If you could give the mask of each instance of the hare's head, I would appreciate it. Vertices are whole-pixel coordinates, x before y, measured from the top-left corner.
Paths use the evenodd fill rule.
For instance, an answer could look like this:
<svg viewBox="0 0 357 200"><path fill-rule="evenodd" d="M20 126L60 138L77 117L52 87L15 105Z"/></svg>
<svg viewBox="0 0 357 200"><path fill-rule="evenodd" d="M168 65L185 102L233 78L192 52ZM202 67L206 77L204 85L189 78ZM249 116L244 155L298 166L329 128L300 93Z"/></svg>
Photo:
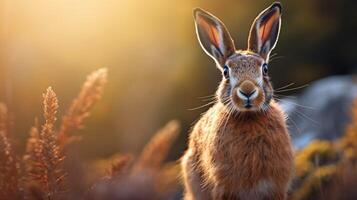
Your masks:
<svg viewBox="0 0 357 200"><path fill-rule="evenodd" d="M270 101L273 95L273 90L268 75L268 63L270 53L275 46L279 35L281 20L281 7L280 3L273 3L272 5L260 13L254 21L249 33L248 46L248 50L236 50L234 42L224 24L217 18L211 14L203 10L198 8L194 10L195 23L197 35L200 43L203 49L208 55L214 59L218 68L222 71L223 79L218 90L217 94L220 101L225 104L231 104L237 111L254 111L267 109Z"/></svg>

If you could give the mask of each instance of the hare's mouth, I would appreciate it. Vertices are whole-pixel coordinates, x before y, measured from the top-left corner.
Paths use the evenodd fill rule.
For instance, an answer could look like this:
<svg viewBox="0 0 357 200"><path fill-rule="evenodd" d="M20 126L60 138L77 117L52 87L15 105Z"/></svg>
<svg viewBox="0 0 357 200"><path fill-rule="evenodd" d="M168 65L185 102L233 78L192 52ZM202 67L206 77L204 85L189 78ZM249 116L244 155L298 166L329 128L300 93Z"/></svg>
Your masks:
<svg viewBox="0 0 357 200"><path fill-rule="evenodd" d="M232 101L233 106L235 109L236 110L240 112L251 111L256 111L260 110L260 107L262 106L254 104L250 101L242 102L244 101L235 102L237 101Z"/></svg>
<svg viewBox="0 0 357 200"><path fill-rule="evenodd" d="M238 92L233 92L231 96L231 99L232 103L237 110L240 111L257 111L261 109L264 101L264 95L260 93L263 91L257 90L256 94L250 95L245 95Z"/></svg>
<svg viewBox="0 0 357 200"><path fill-rule="evenodd" d="M251 103L249 102L248 102L243 106L247 109L249 109L253 107Z"/></svg>

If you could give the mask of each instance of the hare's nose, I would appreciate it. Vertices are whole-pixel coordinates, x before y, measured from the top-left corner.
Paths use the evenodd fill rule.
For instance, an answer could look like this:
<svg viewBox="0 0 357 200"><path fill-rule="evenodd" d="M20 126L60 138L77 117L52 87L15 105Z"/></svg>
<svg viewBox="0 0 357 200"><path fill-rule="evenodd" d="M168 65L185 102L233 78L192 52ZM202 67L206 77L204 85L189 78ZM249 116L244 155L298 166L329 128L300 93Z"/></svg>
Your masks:
<svg viewBox="0 0 357 200"><path fill-rule="evenodd" d="M243 91L240 89L239 88L237 92L238 97L239 97L243 100L251 100L255 99L258 95L257 94L258 92L255 88L253 91L247 92Z"/></svg>
<svg viewBox="0 0 357 200"><path fill-rule="evenodd" d="M256 86L250 81L249 80L245 80L245 81L241 83L237 91L237 96L243 100L252 100L254 99L258 96L258 92Z"/></svg>

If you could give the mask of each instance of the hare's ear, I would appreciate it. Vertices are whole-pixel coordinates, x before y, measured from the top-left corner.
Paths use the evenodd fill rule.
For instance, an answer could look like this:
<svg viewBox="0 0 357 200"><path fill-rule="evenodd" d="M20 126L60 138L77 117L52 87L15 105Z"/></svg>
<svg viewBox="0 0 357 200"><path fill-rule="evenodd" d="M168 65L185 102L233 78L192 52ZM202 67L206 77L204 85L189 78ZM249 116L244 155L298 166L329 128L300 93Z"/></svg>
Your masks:
<svg viewBox="0 0 357 200"><path fill-rule="evenodd" d="M248 48L249 50L259 54L265 59L267 60L269 59L269 55L272 50L275 46L277 42L280 30L281 22L281 3L275 2L269 7L260 13L254 21L252 26L250 30L248 42Z"/></svg>
<svg viewBox="0 0 357 200"><path fill-rule="evenodd" d="M235 48L234 43L228 31L223 23L217 18L211 14L197 7L194 11L195 24L197 36L202 47L207 54L215 60L218 64L223 65L226 59L235 52Z"/></svg>

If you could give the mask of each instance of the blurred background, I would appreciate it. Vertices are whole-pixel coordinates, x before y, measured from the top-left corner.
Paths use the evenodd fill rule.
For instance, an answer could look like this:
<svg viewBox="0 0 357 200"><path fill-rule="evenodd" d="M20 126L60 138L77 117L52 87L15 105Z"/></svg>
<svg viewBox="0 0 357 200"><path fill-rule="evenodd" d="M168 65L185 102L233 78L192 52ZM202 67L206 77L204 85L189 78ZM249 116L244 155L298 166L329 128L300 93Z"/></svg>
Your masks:
<svg viewBox="0 0 357 200"><path fill-rule="evenodd" d="M96 106L87 122L83 141L78 144L81 156L88 160L104 157L108 157L117 152L129 152L138 153L156 130L172 119L178 119L182 124L182 133L173 147L169 160L179 159L186 147L187 135L191 126L208 107L190 110L207 103L200 98L214 93L221 76L214 63L202 50L197 41L194 29L192 9L196 7L204 8L220 18L227 26L235 40L237 48L245 49L250 25L258 13L273 2L264 0L255 1L247 0L184 0L178 1L156 0L145 1L133 0L64 0L60 1L42 0L33 1L13 0L0 0L0 101L5 102L13 113L15 125L15 137L23 141L28 137L29 128L33 125L35 117L41 117L41 108L42 94L48 86L52 86L59 98L60 114L64 112L78 92L86 75L97 68L106 67L109 72L109 82L105 89L103 98ZM318 128L320 124L314 113L322 111L318 108L312 111L310 107L318 107L321 100L328 98L328 94L338 91L342 92L323 109L335 108L343 103L340 97L352 94L354 74L357 70L356 56L357 36L357 2L352 0L299 0L283 0L282 30L278 44L273 53L277 56L270 64L270 74L275 89L291 83L295 86L310 85L301 89L286 91L281 94L297 96L282 101L288 111L296 109L295 102L301 109L297 111L307 116L291 113L291 118L298 128L291 126L293 135L308 133L308 129ZM316 81L330 76L330 85L323 84L324 93L317 93L312 87ZM337 124L339 119L334 114L342 111L337 109L335 113L321 114ZM333 88L335 77L339 84L344 84L342 88ZM305 93L309 101L301 103ZM25 142L19 142L20 146L24 147Z"/></svg>

